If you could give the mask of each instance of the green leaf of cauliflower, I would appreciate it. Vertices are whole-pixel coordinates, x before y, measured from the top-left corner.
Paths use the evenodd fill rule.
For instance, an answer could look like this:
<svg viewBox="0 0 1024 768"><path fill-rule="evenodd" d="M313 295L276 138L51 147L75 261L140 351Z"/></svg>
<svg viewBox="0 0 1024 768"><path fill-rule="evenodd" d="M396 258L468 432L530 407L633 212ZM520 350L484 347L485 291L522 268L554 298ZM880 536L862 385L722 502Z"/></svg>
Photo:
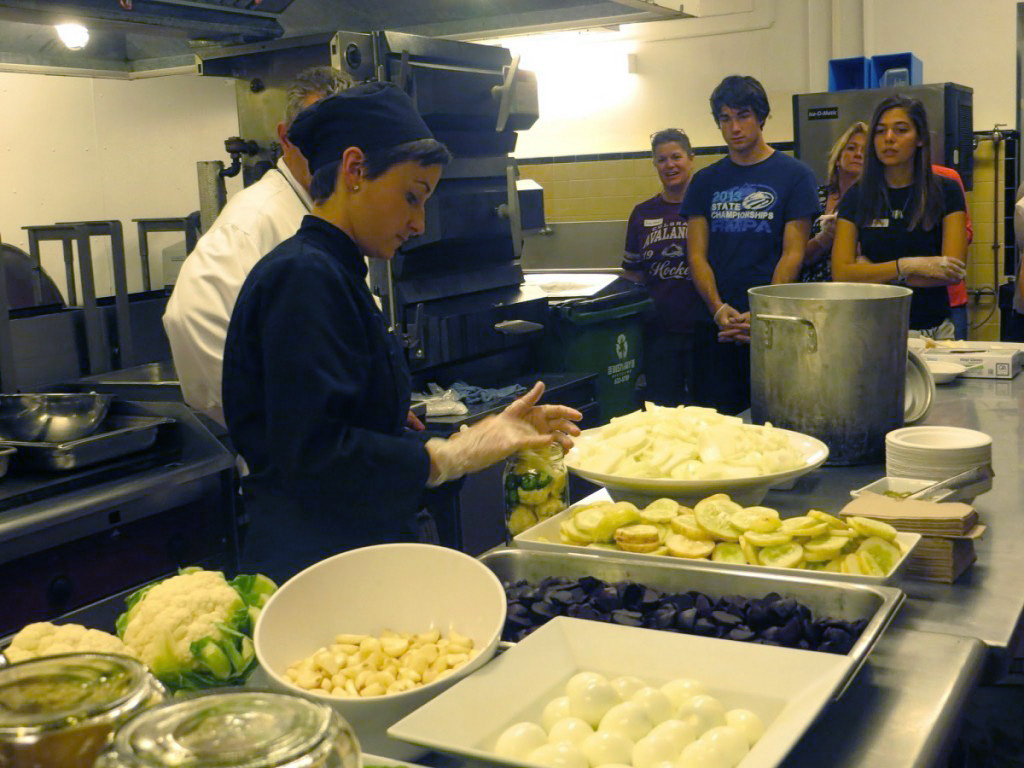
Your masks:
<svg viewBox="0 0 1024 768"><path fill-rule="evenodd" d="M232 579L230 583L242 597L246 605L261 608L278 587L272 580L262 574L241 574Z"/></svg>

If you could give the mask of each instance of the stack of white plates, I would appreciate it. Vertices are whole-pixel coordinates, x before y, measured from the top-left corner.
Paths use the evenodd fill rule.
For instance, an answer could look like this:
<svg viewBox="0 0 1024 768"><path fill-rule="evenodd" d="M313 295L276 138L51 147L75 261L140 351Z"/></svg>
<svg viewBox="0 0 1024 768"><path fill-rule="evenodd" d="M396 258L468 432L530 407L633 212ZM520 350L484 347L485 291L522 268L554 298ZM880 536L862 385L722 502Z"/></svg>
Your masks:
<svg viewBox="0 0 1024 768"><path fill-rule="evenodd" d="M965 471L991 462L992 438L983 432L951 426L924 426L920 427L907 427L889 432L886 436L886 476L897 477L943 480Z"/></svg>

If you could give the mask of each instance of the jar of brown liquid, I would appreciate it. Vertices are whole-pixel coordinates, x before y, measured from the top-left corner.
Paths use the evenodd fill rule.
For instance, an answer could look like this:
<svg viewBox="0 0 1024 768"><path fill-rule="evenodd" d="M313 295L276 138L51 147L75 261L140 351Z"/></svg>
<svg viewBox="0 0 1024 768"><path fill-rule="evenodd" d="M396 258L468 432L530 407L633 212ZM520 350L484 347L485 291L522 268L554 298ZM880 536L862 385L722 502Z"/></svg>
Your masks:
<svg viewBox="0 0 1024 768"><path fill-rule="evenodd" d="M0 669L0 768L91 768L96 757L108 743L117 727L135 714L164 700L165 691L141 662L127 656L87 653L77 653L28 660Z"/></svg>

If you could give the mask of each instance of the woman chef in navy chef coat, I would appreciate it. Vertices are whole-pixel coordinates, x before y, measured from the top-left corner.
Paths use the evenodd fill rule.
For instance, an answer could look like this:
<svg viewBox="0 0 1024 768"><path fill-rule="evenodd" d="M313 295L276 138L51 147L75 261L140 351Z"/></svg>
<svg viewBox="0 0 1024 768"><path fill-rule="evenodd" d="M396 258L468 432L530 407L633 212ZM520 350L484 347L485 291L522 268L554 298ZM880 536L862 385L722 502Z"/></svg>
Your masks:
<svg viewBox="0 0 1024 768"><path fill-rule="evenodd" d="M404 92L391 84L371 83L331 96L299 114L288 135L309 161L314 205L296 234L259 261L246 279L234 308L226 340L223 377L224 410L231 438L251 470L243 486L251 522L242 558L243 570L262 570L279 579L336 552L356 546L414 538L412 522L425 489L489 466L522 449L541 447L559 438L568 448L582 414L567 406L536 405L544 389L541 383L502 412L444 440L405 430L412 382L401 348L390 334L366 284L365 256L388 261L405 240L423 232L425 207L451 154L431 133Z"/></svg>

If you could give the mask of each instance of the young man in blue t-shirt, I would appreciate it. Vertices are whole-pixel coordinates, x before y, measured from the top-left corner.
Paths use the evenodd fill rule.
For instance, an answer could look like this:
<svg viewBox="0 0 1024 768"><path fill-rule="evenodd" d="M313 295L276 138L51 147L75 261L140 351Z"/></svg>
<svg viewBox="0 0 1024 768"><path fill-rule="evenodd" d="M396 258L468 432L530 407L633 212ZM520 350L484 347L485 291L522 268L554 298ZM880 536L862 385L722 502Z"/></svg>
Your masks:
<svg viewBox="0 0 1024 768"><path fill-rule="evenodd" d="M725 78L711 94L711 108L728 148L728 156L694 175L679 212L688 220L689 263L693 281L708 310L698 321L694 341L694 400L725 413L739 413L750 406L749 307L747 288L768 284L794 282L798 276L812 219L819 211L814 175L806 165L767 146L762 130L770 109L764 89L754 77L733 75Z"/></svg>

